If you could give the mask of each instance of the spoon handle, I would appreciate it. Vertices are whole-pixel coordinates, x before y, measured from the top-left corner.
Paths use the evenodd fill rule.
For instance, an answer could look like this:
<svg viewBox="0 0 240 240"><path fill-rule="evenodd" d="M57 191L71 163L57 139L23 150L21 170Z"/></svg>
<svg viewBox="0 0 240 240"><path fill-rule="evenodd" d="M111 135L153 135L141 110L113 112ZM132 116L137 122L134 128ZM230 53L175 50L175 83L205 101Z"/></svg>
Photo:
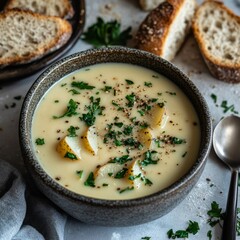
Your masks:
<svg viewBox="0 0 240 240"><path fill-rule="evenodd" d="M235 240L236 238L236 213L237 206L238 186L238 171L234 169L232 172L231 179L230 187L228 195L227 205L226 212L223 225L222 240Z"/></svg>

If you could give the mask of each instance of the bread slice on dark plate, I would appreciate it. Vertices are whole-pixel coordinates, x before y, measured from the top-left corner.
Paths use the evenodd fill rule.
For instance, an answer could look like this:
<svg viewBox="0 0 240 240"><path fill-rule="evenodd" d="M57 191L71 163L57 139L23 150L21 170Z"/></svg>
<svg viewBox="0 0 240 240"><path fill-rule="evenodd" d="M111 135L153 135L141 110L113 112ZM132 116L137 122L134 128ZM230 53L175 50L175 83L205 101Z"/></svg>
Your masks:
<svg viewBox="0 0 240 240"><path fill-rule="evenodd" d="M50 16L57 16L59 17L68 19L72 17L74 13L74 11L70 1L68 0L9 0L5 6L5 10L14 9L28 10L37 13Z"/></svg>
<svg viewBox="0 0 240 240"><path fill-rule="evenodd" d="M52 52L58 49L66 43L71 36L72 32L72 28L71 24L67 21L58 17L46 16L26 11L18 10L10 10L4 12L0 14L0 30L1 34L0 41L0 67L14 64L18 64L27 63L40 58L47 54Z"/></svg>

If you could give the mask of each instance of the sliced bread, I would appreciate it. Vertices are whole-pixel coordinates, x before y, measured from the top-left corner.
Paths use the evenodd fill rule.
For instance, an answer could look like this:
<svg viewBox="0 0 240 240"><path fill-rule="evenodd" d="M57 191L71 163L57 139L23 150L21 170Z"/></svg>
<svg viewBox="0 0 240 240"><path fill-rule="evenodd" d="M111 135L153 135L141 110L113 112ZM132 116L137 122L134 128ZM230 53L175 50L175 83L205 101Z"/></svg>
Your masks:
<svg viewBox="0 0 240 240"><path fill-rule="evenodd" d="M193 24L193 32L203 57L210 71L215 78L229 82L235 83L240 82L240 17L236 15L220 2L216 1L206 1L200 6L196 12Z"/></svg>
<svg viewBox="0 0 240 240"><path fill-rule="evenodd" d="M59 48L65 44L71 36L72 32L72 28L69 22L57 17L53 17L41 15L25 11L17 10L10 10L4 12L0 14L0 30L1 34L0 39L0 66L2 67L10 64L14 64L25 63L30 62L47 54Z"/></svg>
<svg viewBox="0 0 240 240"><path fill-rule="evenodd" d="M159 5L158 7L151 11L145 19L141 24L137 32L136 37L136 47L143 50L151 52L157 55L170 61L174 58L177 52L181 46L185 39L185 38L191 27L193 17L197 6L195 0L167 0Z"/></svg>
<svg viewBox="0 0 240 240"><path fill-rule="evenodd" d="M147 11L153 10L155 8L161 3L165 0L139 0L140 7L144 10Z"/></svg>
<svg viewBox="0 0 240 240"><path fill-rule="evenodd" d="M5 10L13 9L15 8L23 10L28 10L33 12L50 16L56 16L67 19L72 17L74 13L73 7L72 6L69 0L9 0L5 6Z"/></svg>

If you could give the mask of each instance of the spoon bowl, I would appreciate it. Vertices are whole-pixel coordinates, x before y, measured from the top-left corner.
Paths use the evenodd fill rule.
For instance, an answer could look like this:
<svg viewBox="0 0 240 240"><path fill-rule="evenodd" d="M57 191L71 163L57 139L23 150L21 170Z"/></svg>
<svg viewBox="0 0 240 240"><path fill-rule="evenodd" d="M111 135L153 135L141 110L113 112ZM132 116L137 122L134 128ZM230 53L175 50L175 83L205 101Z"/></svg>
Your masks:
<svg viewBox="0 0 240 240"><path fill-rule="evenodd" d="M240 118L234 115L232 115L221 120L216 127L213 134L213 143L214 149L218 157L223 161L231 168L239 168L240 166Z"/></svg>
<svg viewBox="0 0 240 240"><path fill-rule="evenodd" d="M215 151L217 155L231 170L231 179L225 216L224 220L222 236L222 240L236 240L236 219L237 213L236 211L237 207L238 185L238 172L240 165L240 145L239 141L240 137L240 117L232 115L221 120L217 125L214 131L213 136L213 146Z"/></svg>

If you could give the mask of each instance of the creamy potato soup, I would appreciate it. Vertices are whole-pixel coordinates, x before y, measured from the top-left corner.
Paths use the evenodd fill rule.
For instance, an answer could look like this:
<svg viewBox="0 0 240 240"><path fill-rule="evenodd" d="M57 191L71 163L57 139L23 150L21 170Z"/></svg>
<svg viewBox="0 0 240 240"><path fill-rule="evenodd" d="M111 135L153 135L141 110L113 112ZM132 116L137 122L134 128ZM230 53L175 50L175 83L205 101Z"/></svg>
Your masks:
<svg viewBox="0 0 240 240"><path fill-rule="evenodd" d="M173 83L161 75L145 68L129 64L115 63L103 63L84 68L65 77L56 83L43 97L34 114L32 129L32 140L37 157L42 167L53 179L66 188L74 192L87 196L103 199L129 199L142 197L156 192L167 187L175 182L188 171L195 161L198 153L200 141L200 130L198 117L191 103L184 93Z"/></svg>

